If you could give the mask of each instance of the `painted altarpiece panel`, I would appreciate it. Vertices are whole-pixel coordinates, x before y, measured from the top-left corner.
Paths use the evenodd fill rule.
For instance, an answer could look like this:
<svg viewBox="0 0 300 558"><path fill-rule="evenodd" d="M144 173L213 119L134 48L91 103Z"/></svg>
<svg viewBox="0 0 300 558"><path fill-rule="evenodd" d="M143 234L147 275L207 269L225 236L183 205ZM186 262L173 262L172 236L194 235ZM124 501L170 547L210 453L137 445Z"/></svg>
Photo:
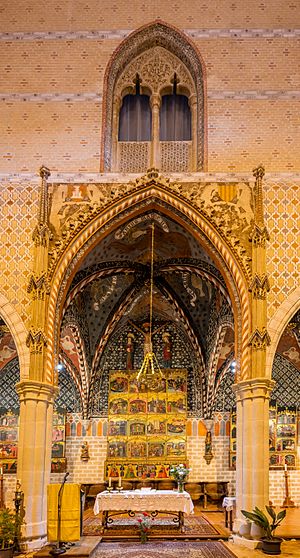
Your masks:
<svg viewBox="0 0 300 558"><path fill-rule="evenodd" d="M111 477L116 478L120 476L126 479L158 479L169 478L170 465L186 461L187 380L187 370L164 369L161 376L156 376L148 387L144 380L137 381L137 371L112 371L109 378L108 425L107 459L105 465L105 478Z"/></svg>

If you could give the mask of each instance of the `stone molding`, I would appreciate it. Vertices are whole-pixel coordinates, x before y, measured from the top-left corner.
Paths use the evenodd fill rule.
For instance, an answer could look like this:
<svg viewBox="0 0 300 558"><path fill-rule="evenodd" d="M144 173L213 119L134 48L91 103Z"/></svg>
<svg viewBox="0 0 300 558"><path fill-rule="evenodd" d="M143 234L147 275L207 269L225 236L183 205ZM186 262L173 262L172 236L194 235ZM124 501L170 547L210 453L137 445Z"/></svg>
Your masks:
<svg viewBox="0 0 300 558"><path fill-rule="evenodd" d="M118 30L109 29L107 30L53 31L17 32L4 32L0 33L0 41L43 41L60 40L64 41L69 40L107 40L124 39L134 31L133 29L126 29ZM298 38L300 35L300 29L282 28L232 28L228 29L224 28L205 28L199 29L187 28L182 31L190 37L194 39L219 38L243 38L247 39L264 38L268 39L273 38Z"/></svg>

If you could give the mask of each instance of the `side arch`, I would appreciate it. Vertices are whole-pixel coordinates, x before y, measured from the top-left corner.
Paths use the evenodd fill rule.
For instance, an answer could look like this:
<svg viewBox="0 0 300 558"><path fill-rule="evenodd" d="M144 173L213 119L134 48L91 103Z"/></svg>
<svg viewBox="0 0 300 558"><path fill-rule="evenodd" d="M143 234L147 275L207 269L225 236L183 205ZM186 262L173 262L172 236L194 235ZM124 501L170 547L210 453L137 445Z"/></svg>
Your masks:
<svg viewBox="0 0 300 558"><path fill-rule="evenodd" d="M63 305L70 284L76 270L86 255L97 243L118 226L123 223L150 208L156 208L171 215L180 223L187 227L197 240L212 256L218 267L224 269L224 278L228 288L233 306L236 326L236 344L241 366L241 372L238 379L244 379L250 377L250 353L249 344L251 319L251 312L247 280L239 262L230 247L205 216L186 201L158 182L151 182L117 200L104 209L87 224L69 244L62 255L56 267L51 284L48 313L48 340L46 373L47 381L52 382L54 365L53 360L57 350L59 327Z"/></svg>
<svg viewBox="0 0 300 558"><path fill-rule="evenodd" d="M207 151L207 122L206 91L206 72L204 62L196 47L185 34L178 29L160 20L157 20L136 30L123 40L113 54L106 68L104 79L102 112L103 116L102 124L101 147L100 172L111 172L112 158L113 100L115 84L127 64L142 53L154 46L160 46L174 54L185 64L194 80L197 100L197 171L206 171Z"/></svg>
<svg viewBox="0 0 300 558"><path fill-rule="evenodd" d="M29 367L30 355L28 347L26 345L27 330L22 319L14 307L2 293L0 293L0 313L3 319L9 328L14 340L18 354L20 370L20 380L29 378Z"/></svg>
<svg viewBox="0 0 300 558"><path fill-rule="evenodd" d="M271 343L267 350L266 363L266 373L268 378L272 378L272 368L277 346L284 330L293 316L300 308L300 286L289 295L277 310L268 325L268 331L271 339Z"/></svg>

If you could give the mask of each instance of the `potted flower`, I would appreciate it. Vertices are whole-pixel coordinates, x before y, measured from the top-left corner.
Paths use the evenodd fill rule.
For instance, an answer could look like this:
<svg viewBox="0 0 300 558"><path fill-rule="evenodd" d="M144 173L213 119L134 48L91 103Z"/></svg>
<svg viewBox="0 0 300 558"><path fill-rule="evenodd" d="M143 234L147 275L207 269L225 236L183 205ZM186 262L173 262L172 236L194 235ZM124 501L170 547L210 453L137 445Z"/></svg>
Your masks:
<svg viewBox="0 0 300 558"><path fill-rule="evenodd" d="M154 518L147 512L142 512L142 514L138 517L137 521L140 535L140 540L143 544L147 542L149 533L151 526L151 522Z"/></svg>
<svg viewBox="0 0 300 558"><path fill-rule="evenodd" d="M188 475L190 471L184 464L181 464L177 465L171 466L170 471L170 475L177 481L178 487L178 492L183 492L184 488L184 483L186 482Z"/></svg>
<svg viewBox="0 0 300 558"><path fill-rule="evenodd" d="M23 521L19 514L17 514L13 511L8 508L4 508L0 510L0 558L11 558L13 554L14 548L14 542L20 531L21 526Z"/></svg>
<svg viewBox="0 0 300 558"><path fill-rule="evenodd" d="M262 551L267 554L276 555L281 554L281 547L282 539L275 536L275 530L286 516L286 511L285 509L276 514L273 508L269 506L266 506L266 509L271 519L271 522L265 513L257 507L254 508L253 512L248 512L244 510L241 510L244 516L248 519L253 522L260 527L263 531L265 535L262 539Z"/></svg>

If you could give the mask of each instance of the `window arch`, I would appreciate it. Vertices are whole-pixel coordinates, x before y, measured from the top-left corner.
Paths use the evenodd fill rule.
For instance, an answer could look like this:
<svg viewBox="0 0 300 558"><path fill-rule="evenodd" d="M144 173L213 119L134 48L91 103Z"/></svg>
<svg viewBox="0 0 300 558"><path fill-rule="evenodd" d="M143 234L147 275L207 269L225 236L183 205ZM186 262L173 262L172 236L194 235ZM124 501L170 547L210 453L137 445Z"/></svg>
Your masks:
<svg viewBox="0 0 300 558"><path fill-rule="evenodd" d="M152 165L164 171L196 171L205 170L206 151L205 108L204 92L205 88L205 74L202 61L195 47L180 31L158 20L136 31L123 41L114 54L106 70L103 104L103 115L101 171L143 172ZM134 107L134 115L137 110L137 105L147 101L136 101L135 80L137 73L140 81L140 97L149 97L148 132L150 123L151 135L142 135L143 139L132 139L130 134L125 136L121 133L126 105ZM183 112L186 116L186 130L179 135L163 133L165 113L169 122L172 109L178 117ZM174 95L174 76L176 76L176 92Z"/></svg>

